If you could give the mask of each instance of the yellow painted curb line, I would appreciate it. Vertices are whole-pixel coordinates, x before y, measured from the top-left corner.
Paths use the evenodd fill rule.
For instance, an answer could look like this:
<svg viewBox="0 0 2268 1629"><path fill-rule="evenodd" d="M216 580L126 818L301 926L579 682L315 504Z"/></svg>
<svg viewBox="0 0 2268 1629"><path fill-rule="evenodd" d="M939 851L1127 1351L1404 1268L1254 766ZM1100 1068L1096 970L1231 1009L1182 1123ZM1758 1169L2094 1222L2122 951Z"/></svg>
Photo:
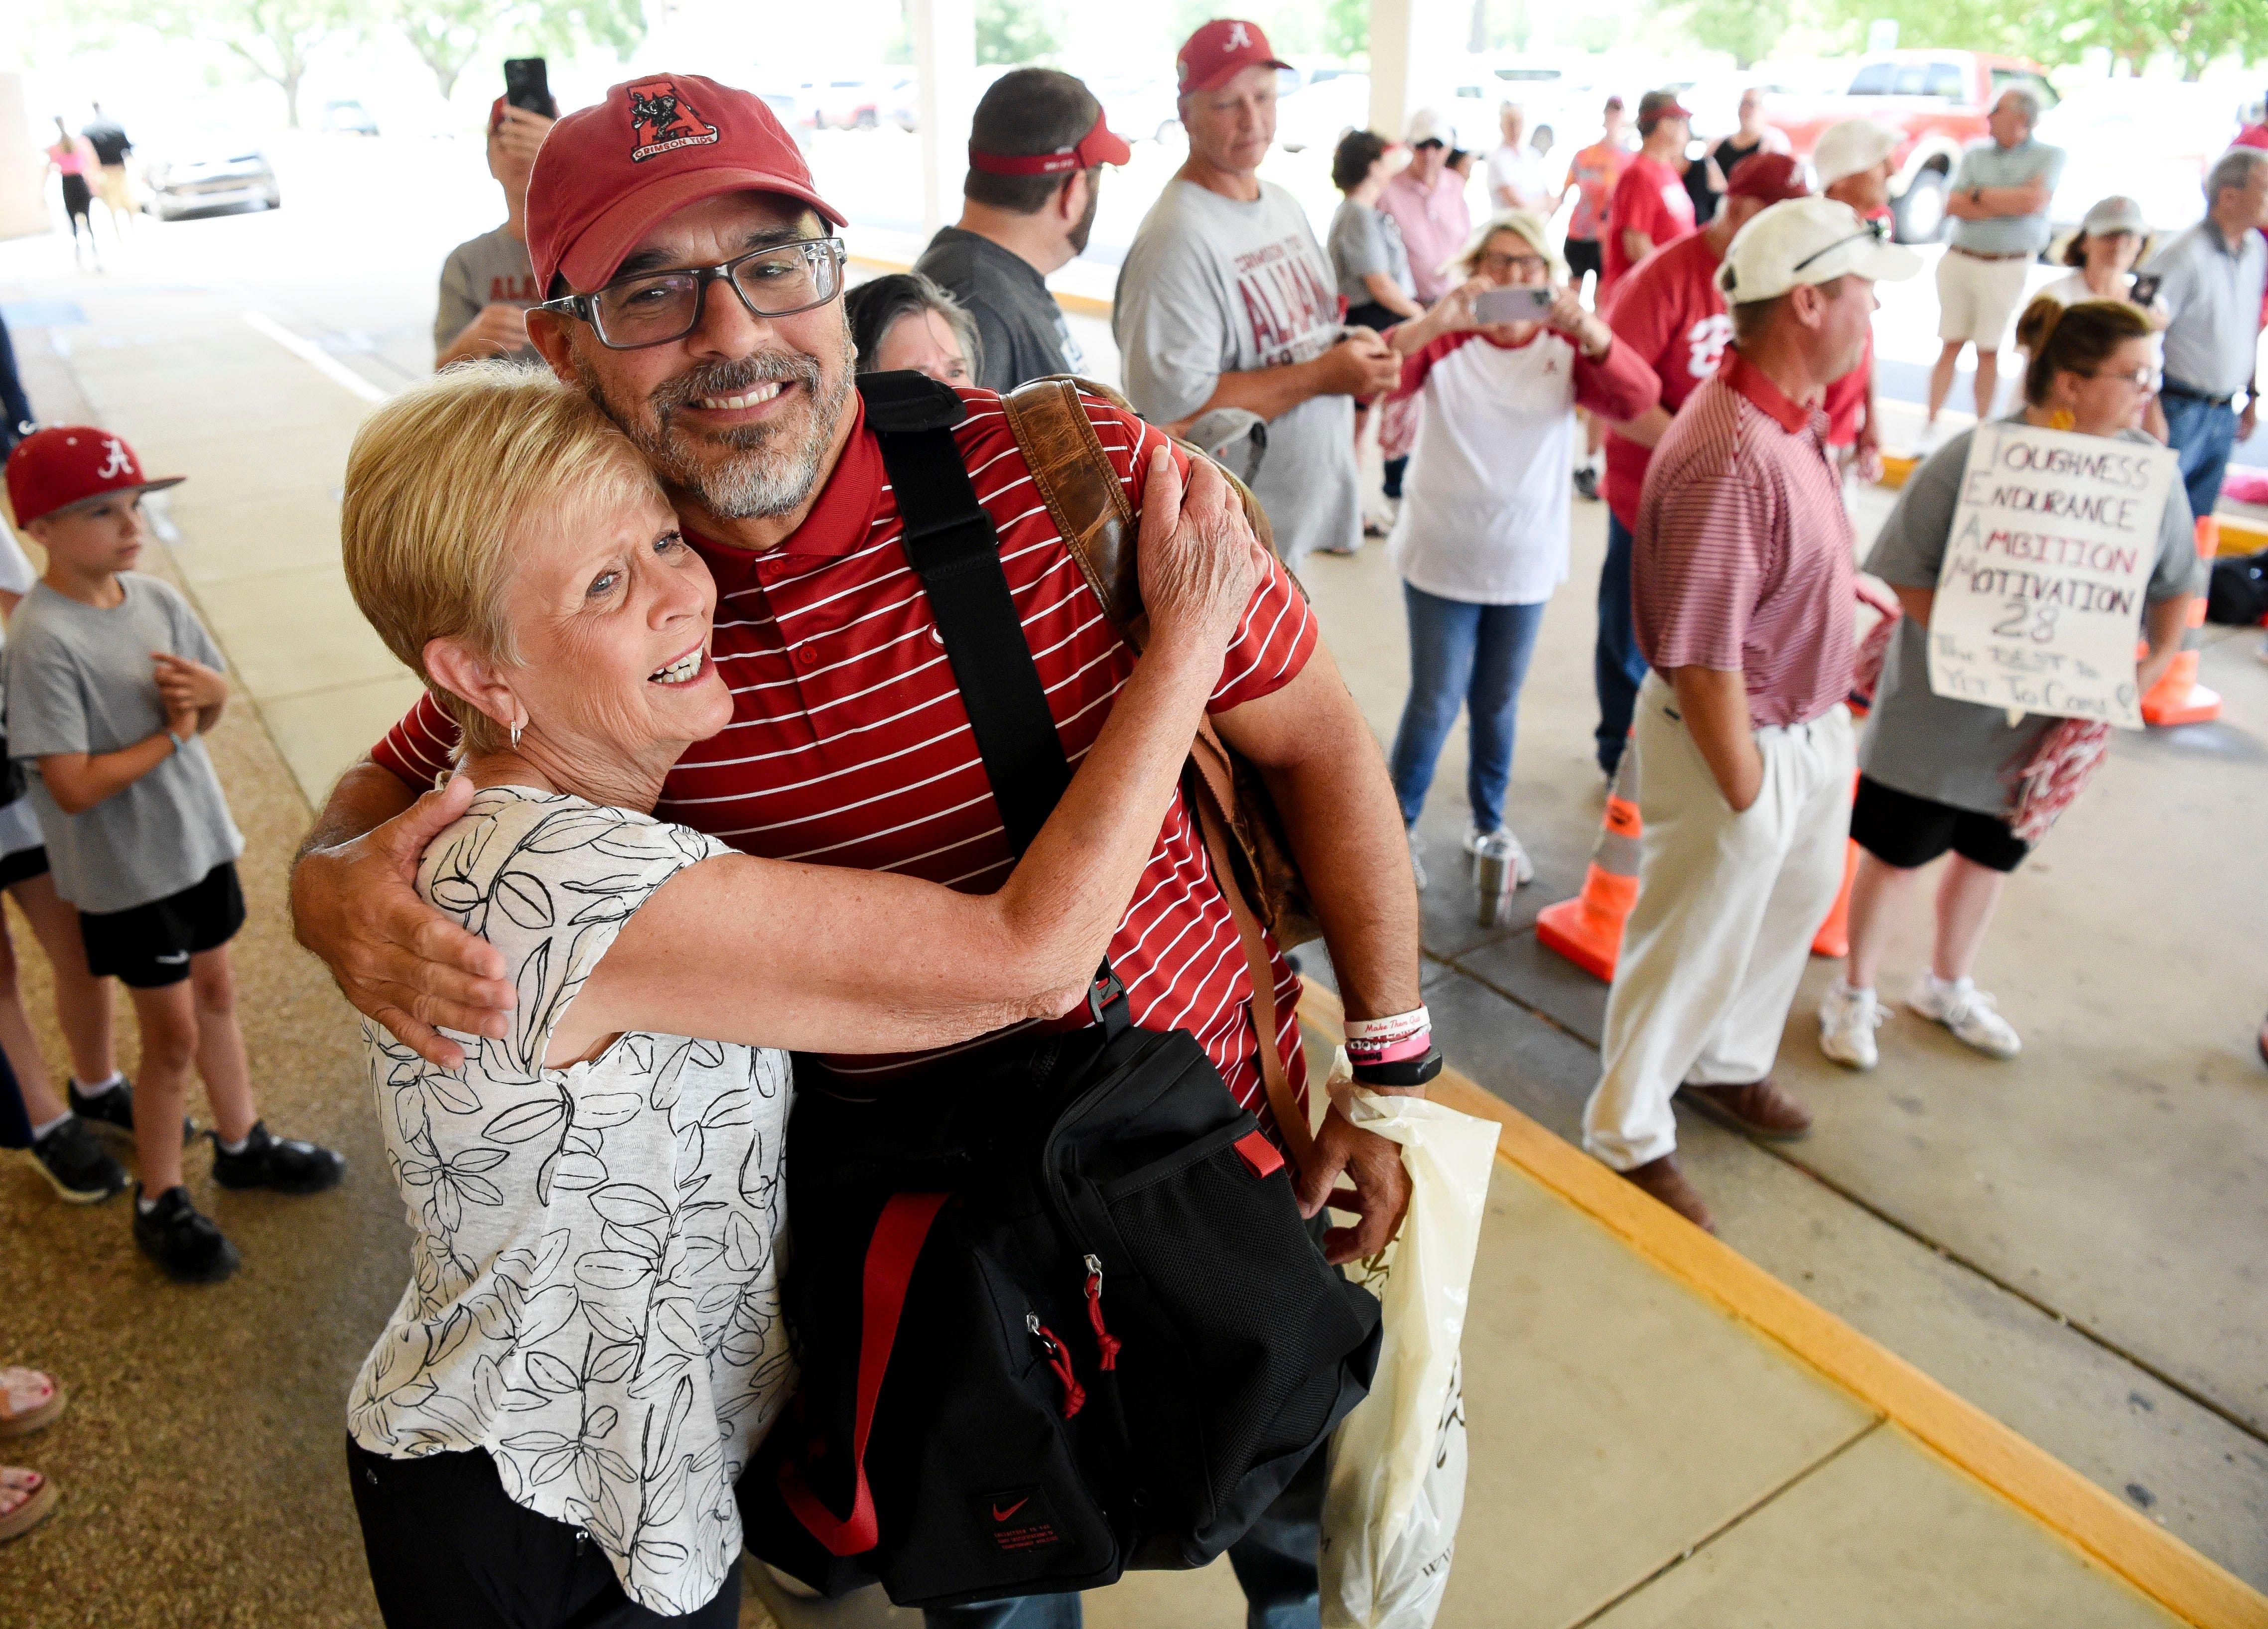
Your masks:
<svg viewBox="0 0 2268 1629"><path fill-rule="evenodd" d="M1716 1303L2185 1621L2204 1629L2268 1629L2268 1599L2028 1440L1800 1294L1454 1069L1445 1068L1428 1092L1432 1100L1500 1124L1498 1157L1594 1220L1665 1272ZM1309 983L1300 1002L1300 1018L1336 1042L1343 1038L1344 1009L1332 993Z"/></svg>
<svg viewBox="0 0 2268 1629"><path fill-rule="evenodd" d="M1082 294L1049 291L1057 305L1066 310L1081 314L1108 318L1112 314L1113 303L1108 300ZM848 257L850 263L882 275L907 272L912 269L910 263L865 255L853 254Z"/></svg>
<svg viewBox="0 0 2268 1629"><path fill-rule="evenodd" d="M2268 549L2268 524L2223 514L2216 517L2219 540L2217 552L2220 556L2247 555Z"/></svg>

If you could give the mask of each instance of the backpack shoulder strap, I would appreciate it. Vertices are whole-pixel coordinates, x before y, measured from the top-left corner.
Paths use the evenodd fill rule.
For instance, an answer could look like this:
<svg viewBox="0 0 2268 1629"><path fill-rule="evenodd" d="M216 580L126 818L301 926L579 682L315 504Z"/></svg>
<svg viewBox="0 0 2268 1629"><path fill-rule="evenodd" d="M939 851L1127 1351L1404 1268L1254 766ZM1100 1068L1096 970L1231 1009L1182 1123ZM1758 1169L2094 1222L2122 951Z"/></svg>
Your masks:
<svg viewBox="0 0 2268 1629"><path fill-rule="evenodd" d="M966 415L957 394L916 372L860 374L858 382L895 496L906 557L924 584L1012 849L1020 856L1070 783L1069 766L1001 566L998 531L976 498L950 427Z"/></svg>
<svg viewBox="0 0 2268 1629"><path fill-rule="evenodd" d="M1079 396L1082 388L1106 395L1123 407L1124 400L1104 387L1064 374L1034 380L1005 394L1001 400L1005 415L1057 529L1115 625L1123 633L1142 616L1136 551L1138 520Z"/></svg>

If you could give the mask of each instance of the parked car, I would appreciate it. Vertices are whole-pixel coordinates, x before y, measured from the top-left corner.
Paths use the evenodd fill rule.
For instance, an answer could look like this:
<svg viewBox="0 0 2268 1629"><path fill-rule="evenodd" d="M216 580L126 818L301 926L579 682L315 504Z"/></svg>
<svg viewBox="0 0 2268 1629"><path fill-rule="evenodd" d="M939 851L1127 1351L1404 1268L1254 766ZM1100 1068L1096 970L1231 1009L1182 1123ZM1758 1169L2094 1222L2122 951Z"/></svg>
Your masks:
<svg viewBox="0 0 2268 1629"><path fill-rule="evenodd" d="M1293 93L1279 98L1276 144L1295 153L1312 147L1329 153L1347 129L1368 126L1371 80L1366 74L1335 70L1320 70Z"/></svg>
<svg viewBox="0 0 2268 1629"><path fill-rule="evenodd" d="M2023 59L1953 50L1899 50L1859 58L1842 94L1800 101L1793 99L1775 104L1771 116L1799 157L1809 158L1825 128L1845 119L1867 116L1902 132L1889 191L1895 235L1903 243L1934 241L1942 232L1948 182L1963 147L1988 136L1986 116L2001 94L2013 87L2028 90L2049 110L2059 99L2038 64Z"/></svg>
<svg viewBox="0 0 2268 1629"><path fill-rule="evenodd" d="M2152 232L2168 234L2194 223L2205 211L2202 184L2206 167L2232 144L2242 128L2239 109L2193 83L2132 78L2104 81L2075 91L2043 117L2036 130L2040 139L2065 149L2070 157L2051 206L2051 221L2058 232L2075 229L2094 203L2114 193L2136 199Z"/></svg>
<svg viewBox="0 0 2268 1629"><path fill-rule="evenodd" d="M809 108L814 124L817 129L873 129L880 122L880 90L874 82L861 77L811 81L801 88L801 99Z"/></svg>
<svg viewBox="0 0 2268 1629"><path fill-rule="evenodd" d="M327 133L337 133L374 137L380 133L375 119L357 100L342 99L327 101L321 116L320 129Z"/></svg>
<svg viewBox="0 0 2268 1629"><path fill-rule="evenodd" d="M256 145L215 143L205 146L185 145L186 157L158 157L149 161L144 177L150 196L144 208L158 220L171 221L195 212L247 204L270 210L280 207L280 188L270 161Z"/></svg>

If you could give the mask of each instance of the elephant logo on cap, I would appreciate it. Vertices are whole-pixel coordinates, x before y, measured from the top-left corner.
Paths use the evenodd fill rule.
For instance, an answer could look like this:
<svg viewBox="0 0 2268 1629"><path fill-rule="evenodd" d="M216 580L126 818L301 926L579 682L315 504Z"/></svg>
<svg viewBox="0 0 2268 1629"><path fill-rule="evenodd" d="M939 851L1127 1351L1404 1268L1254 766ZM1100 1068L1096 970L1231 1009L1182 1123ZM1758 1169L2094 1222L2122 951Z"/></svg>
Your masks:
<svg viewBox="0 0 2268 1629"><path fill-rule="evenodd" d="M674 78L664 77L636 82L626 87L635 144L630 156L634 163L685 146L716 144L720 139L717 127L706 122L683 94Z"/></svg>

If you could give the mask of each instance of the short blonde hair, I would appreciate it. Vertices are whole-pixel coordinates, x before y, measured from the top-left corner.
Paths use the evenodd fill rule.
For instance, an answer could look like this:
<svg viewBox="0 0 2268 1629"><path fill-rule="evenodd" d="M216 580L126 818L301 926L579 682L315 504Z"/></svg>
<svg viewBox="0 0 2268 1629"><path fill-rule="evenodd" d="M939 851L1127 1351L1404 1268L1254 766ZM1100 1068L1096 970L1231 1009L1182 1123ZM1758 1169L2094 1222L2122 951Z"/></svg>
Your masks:
<svg viewBox="0 0 2268 1629"><path fill-rule="evenodd" d="M1523 239L1549 266L1550 276L1565 282L1570 274L1564 258L1550 243L1546 223L1533 211L1514 208L1498 211L1477 228L1461 254L1440 269L1445 275L1469 277L1477 274L1479 264L1491 240L1498 233L1509 232Z"/></svg>
<svg viewBox="0 0 2268 1629"><path fill-rule="evenodd" d="M494 751L502 728L470 703L441 688L424 667L423 649L434 638L455 638L485 658L517 666L520 655L504 608L514 546L532 527L560 513L645 499L665 500L652 468L632 444L583 392L536 367L499 360L460 364L386 401L363 423L351 446L344 484L342 521L342 557L349 585L359 608L394 655L417 674L460 727L468 751Z"/></svg>

